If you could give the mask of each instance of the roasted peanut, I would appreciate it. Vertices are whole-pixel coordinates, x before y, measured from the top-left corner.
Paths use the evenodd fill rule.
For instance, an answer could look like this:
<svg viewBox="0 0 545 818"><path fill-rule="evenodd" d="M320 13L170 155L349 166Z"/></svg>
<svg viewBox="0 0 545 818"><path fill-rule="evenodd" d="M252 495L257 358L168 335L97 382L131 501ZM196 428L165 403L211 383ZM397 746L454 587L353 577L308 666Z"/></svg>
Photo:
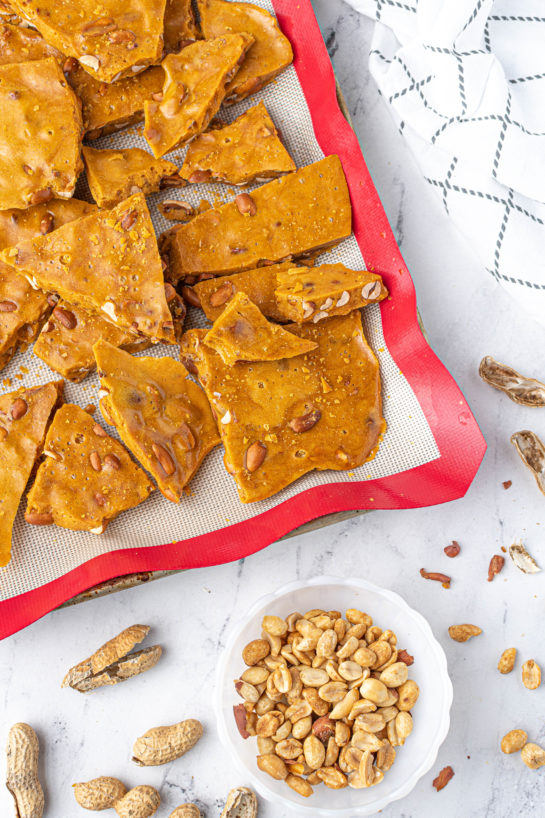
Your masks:
<svg viewBox="0 0 545 818"><path fill-rule="evenodd" d="M378 679L368 678L362 684L360 688L361 697L380 706L384 705L388 698L388 690L385 684Z"/></svg>
<svg viewBox="0 0 545 818"><path fill-rule="evenodd" d="M288 774L287 768L283 760L278 756L274 754L267 754L257 757L257 765L259 769L277 780L284 780Z"/></svg>
<svg viewBox="0 0 545 818"><path fill-rule="evenodd" d="M300 777L295 775L289 774L285 780L288 785L291 788L300 795L306 798L310 797L313 793L312 787L308 781Z"/></svg>
<svg viewBox="0 0 545 818"><path fill-rule="evenodd" d="M288 627L286 621L277 616L264 616L262 623L262 629L271 635L281 637L287 633Z"/></svg>
<svg viewBox="0 0 545 818"><path fill-rule="evenodd" d="M328 788L335 789L342 789L348 785L348 781L345 775L339 770L331 766L325 766L317 770L316 774Z"/></svg>
<svg viewBox="0 0 545 818"><path fill-rule="evenodd" d="M380 673L380 681L388 687L390 688L402 686L401 685L408 680L408 668L406 664L402 662L397 662L391 665L390 665Z"/></svg>
<svg viewBox="0 0 545 818"><path fill-rule="evenodd" d="M322 742L312 733L304 740L303 749L305 760L309 767L313 770L317 770L323 765L325 758L325 748Z"/></svg>
<svg viewBox="0 0 545 818"><path fill-rule="evenodd" d="M503 674L508 674L513 670L515 662L517 652L515 648L509 648L504 651L501 656L498 662L498 670Z"/></svg>
<svg viewBox="0 0 545 818"><path fill-rule="evenodd" d="M270 645L265 639L257 639L249 643L244 649L242 653L242 657L246 665L251 666L255 665L261 660L270 654Z"/></svg>
<svg viewBox="0 0 545 818"><path fill-rule="evenodd" d="M523 730L515 729L508 732L501 740L501 749L503 753L510 754L521 750L526 745L528 737L526 732Z"/></svg>
<svg viewBox="0 0 545 818"><path fill-rule="evenodd" d="M412 709L419 697L419 688L414 680L409 680L398 688L397 688L399 695L396 706L402 711L408 711Z"/></svg>
<svg viewBox="0 0 545 818"><path fill-rule="evenodd" d="M545 750L538 745L532 743L528 743L521 749L521 756L524 763L531 769L537 769L545 765Z"/></svg>
<svg viewBox="0 0 545 818"><path fill-rule="evenodd" d="M527 660L522 667L522 680L525 687L531 690L537 689L541 683L541 670L538 664L533 660Z"/></svg>
<svg viewBox="0 0 545 818"><path fill-rule="evenodd" d="M482 629L477 626L469 624L462 624L460 625L454 625L449 627L448 631L451 638L455 641L464 643L469 640L469 639L482 633Z"/></svg>

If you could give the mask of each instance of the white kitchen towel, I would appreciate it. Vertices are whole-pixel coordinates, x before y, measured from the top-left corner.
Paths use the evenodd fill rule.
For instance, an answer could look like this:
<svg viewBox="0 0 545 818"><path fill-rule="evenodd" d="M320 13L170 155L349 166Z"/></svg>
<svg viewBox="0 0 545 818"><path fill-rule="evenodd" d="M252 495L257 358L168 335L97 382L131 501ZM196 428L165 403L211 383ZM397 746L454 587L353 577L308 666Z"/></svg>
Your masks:
<svg viewBox="0 0 545 818"><path fill-rule="evenodd" d="M438 191L446 210L478 254L486 270L540 321L545 321L545 0L347 0L355 9L377 20L370 53L370 69L427 181Z"/></svg>

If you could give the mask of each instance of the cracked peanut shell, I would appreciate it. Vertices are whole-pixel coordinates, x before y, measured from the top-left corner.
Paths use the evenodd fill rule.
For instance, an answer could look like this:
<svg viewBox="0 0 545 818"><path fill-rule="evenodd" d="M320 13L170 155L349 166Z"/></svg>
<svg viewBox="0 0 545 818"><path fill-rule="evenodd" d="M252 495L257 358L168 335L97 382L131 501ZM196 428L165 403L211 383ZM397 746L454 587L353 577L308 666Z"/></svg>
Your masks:
<svg viewBox="0 0 545 818"><path fill-rule="evenodd" d="M130 654L131 650L146 637L150 630L150 626L142 625L133 625L126 629L103 645L91 656L69 670L60 686L65 687L69 686L82 692L87 692L100 686L114 684L150 669L158 660L162 652L161 646L155 646Z"/></svg>
<svg viewBox="0 0 545 818"><path fill-rule="evenodd" d="M258 809L258 802L255 794L251 789L244 787L236 787L229 792L225 806L221 814L220 818L256 818Z"/></svg>

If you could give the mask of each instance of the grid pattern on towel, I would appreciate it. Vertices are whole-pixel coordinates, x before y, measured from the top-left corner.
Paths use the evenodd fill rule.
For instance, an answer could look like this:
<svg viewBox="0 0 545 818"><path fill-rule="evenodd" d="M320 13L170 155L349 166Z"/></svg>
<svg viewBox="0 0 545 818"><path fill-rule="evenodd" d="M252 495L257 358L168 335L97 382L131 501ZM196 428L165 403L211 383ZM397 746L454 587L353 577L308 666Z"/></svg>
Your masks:
<svg viewBox="0 0 545 818"><path fill-rule="evenodd" d="M0 601L34 589L59 577L94 557L123 548L153 546L193 537L226 527L239 522L248 520L309 488L324 484L381 478L419 466L436 459L439 454L434 438L414 393L387 349L382 328L380 308L376 304L363 311L365 333L379 360L383 382L384 413L389 427L376 459L350 472L312 472L270 499L249 505L239 503L234 481L223 468L223 447L218 447L206 459L191 484L191 495L183 498L179 506L169 502L157 491L142 505L119 516L101 536L53 527L28 526L23 520L24 498L14 528L13 553L11 563L0 571ZM310 114L294 68L290 67L274 82L254 97L221 111L220 117L228 122L262 99L281 132L285 143L299 167L321 159L323 155L315 138ZM181 189L172 189L148 198L148 205L158 234L169 225L156 207L161 198L181 198L197 205L202 200L231 200L235 192L226 185L195 185ZM1 378L11 377L12 385L3 392L25 384L44 383L57 377L30 350L23 355L19 354L1 374ZM91 374L80 384L66 383L65 399L83 406L98 402L98 378ZM325 256L322 261L340 261L350 267L361 268L364 262L355 238L351 237ZM147 147L138 127L92 143L97 147ZM175 348L159 345L141 354L157 356L177 355ZM83 177L75 194L81 198L91 198ZM175 151L168 157L180 165L184 151ZM253 1L272 12L272 4L266 0ZM21 380L16 379L22 365L30 371ZM200 320L192 316L185 327L197 326Z"/></svg>

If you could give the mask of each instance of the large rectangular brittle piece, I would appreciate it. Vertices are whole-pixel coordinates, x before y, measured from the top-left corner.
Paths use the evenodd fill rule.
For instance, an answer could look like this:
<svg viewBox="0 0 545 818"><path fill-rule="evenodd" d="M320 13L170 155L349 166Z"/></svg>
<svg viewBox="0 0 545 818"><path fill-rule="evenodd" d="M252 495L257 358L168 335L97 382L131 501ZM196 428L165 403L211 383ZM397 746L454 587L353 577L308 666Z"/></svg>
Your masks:
<svg viewBox="0 0 545 818"><path fill-rule="evenodd" d="M65 0L11 0L11 4L21 16L40 32L46 40L67 56L76 58L83 67L95 78L103 82L110 83L140 71L148 65L159 62L163 48L163 31L166 0L126 0L122 3L117 0Z"/></svg>
<svg viewBox="0 0 545 818"><path fill-rule="evenodd" d="M15 392L8 393L0 396L0 568L9 562L11 554L12 530L19 504L35 463L41 453L48 426L55 409L62 400L63 381L30 388L23 387Z"/></svg>
<svg viewBox="0 0 545 818"><path fill-rule="evenodd" d="M318 344L316 351L280 362L240 362L231 367L224 364L220 356L203 342L207 330L193 329L184 334L181 347L181 358L190 372L197 374L218 417L218 425L225 448L225 466L236 481L240 500L245 503L266 499L313 469L347 470L361 465L376 454L385 425L382 415L381 386L378 361L365 340L359 311L346 316L334 317L317 324L287 325L292 333Z"/></svg>
<svg viewBox="0 0 545 818"><path fill-rule="evenodd" d="M173 321L166 301L162 265L151 219L143 194L135 194L111 210L98 212L65 225L51 234L35 238L0 253L0 259L10 264L33 285L47 292L57 293L63 300L92 312L104 313L113 323L138 335L143 335L155 342L173 343L175 339Z"/></svg>
<svg viewBox="0 0 545 818"><path fill-rule="evenodd" d="M341 163L337 155L330 155L322 160L266 184L247 195L243 205L240 199L208 210L186 223L166 231L162 238L162 246L169 256L169 278L174 284L188 276L210 273L217 275L232 274L267 264L295 258L333 246L351 234L351 207L349 193Z"/></svg>

